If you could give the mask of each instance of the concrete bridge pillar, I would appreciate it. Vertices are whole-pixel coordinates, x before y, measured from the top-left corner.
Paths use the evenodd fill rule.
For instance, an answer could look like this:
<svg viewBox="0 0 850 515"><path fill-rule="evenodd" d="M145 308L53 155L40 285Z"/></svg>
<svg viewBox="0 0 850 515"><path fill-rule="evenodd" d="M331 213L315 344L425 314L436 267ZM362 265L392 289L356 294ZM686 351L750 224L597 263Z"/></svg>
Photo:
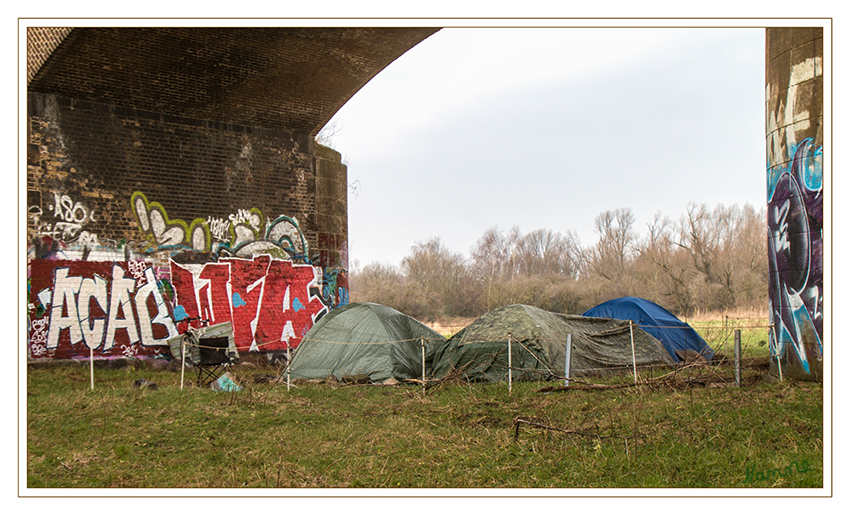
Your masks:
<svg viewBox="0 0 850 515"><path fill-rule="evenodd" d="M773 371L786 375L820 380L822 373L823 337L823 105L823 30L819 28L766 28L766 130L770 320L772 325L771 351L779 359L772 362Z"/></svg>

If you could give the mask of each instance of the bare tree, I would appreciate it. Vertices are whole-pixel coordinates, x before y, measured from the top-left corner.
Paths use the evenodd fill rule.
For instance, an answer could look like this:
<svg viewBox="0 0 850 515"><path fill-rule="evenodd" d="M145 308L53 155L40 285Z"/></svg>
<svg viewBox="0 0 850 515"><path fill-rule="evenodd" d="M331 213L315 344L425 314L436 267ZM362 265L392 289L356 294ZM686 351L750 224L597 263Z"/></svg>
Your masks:
<svg viewBox="0 0 850 515"><path fill-rule="evenodd" d="M316 135L315 140L318 144L331 148L333 147L334 139L335 137L343 132L344 126L336 120L332 120L320 129Z"/></svg>
<svg viewBox="0 0 850 515"><path fill-rule="evenodd" d="M675 242L690 258L697 273L702 279L702 285L698 292L703 310L728 309L738 304L738 295L746 284L745 302L758 302L759 295L753 295L753 288L763 284L766 292L767 277L765 232L766 226L764 211L758 212L747 203L743 208L736 205L728 207L721 204L711 210L704 204L689 203L686 214L680 219Z"/></svg>
<svg viewBox="0 0 850 515"><path fill-rule="evenodd" d="M677 226L668 218L657 211L652 223L648 224L648 235L639 246L635 265L631 268L637 283L645 288L643 296L661 304L671 306L671 311L682 314L691 314L695 307L691 284L691 280L695 273L687 256L675 243Z"/></svg>
<svg viewBox="0 0 850 515"><path fill-rule="evenodd" d="M495 226L487 229L472 248L471 253L470 272L472 277L480 284L482 291L483 310L488 311L498 306L496 291L499 284L505 281L510 271L510 262L512 247L508 236Z"/></svg>
<svg viewBox="0 0 850 515"><path fill-rule="evenodd" d="M637 237L633 227L635 217L630 208L621 208L613 211L605 211L599 214L594 220L595 230L600 238L593 250L591 268L596 274L613 281L621 281L625 274L629 260L633 253Z"/></svg>
<svg viewBox="0 0 850 515"><path fill-rule="evenodd" d="M351 271L349 279L350 283L351 296L351 300L356 302L367 301L385 303L387 296L385 292L389 288L395 283L398 283L403 277L399 270L395 266L383 263L373 262Z"/></svg>
<svg viewBox="0 0 850 515"><path fill-rule="evenodd" d="M461 312L466 311L472 299L461 294L466 289L469 278L465 260L462 254L453 252L446 248L438 236L423 242L416 242L411 249L411 254L402 260L401 269L406 278L414 282L422 292L430 294L434 299L439 299L439 303L432 306L427 314L429 318L440 315L445 315L452 311Z"/></svg>
<svg viewBox="0 0 850 515"><path fill-rule="evenodd" d="M474 277L487 282L491 282L505 273L508 268L511 254L511 247L507 236L496 225L487 229L471 249L471 270Z"/></svg>
<svg viewBox="0 0 850 515"><path fill-rule="evenodd" d="M424 242L418 241L411 247L411 254L403 258L401 265L402 272L409 278L423 284L441 285L447 282L454 282L463 276L464 259L461 254L453 252L446 248L438 236Z"/></svg>
<svg viewBox="0 0 850 515"><path fill-rule="evenodd" d="M515 258L519 273L523 275L558 276L564 278L575 279L577 275L580 252L578 245L578 240L574 233L568 232L566 237L554 231L546 229L540 229L528 233L520 239L515 249Z"/></svg>
<svg viewBox="0 0 850 515"><path fill-rule="evenodd" d="M517 226L506 231L496 227L489 228L470 249L470 260L446 248L440 238L417 242L398 268L381 264L352 267L350 279L352 300L368 300L392 306L417 318L428 319L444 316L476 316L500 306L515 303L531 304L551 311L579 313L599 302L621 295L637 295L659 302L675 313L688 315L696 311L765 306L767 294L766 218L764 209L757 211L750 205L726 207L721 204L713 210L702 204L689 203L686 214L674 222L659 212L647 227L647 236L641 239L634 228L635 217L629 208L601 212L594 220L599 242L583 250L574 232L559 233L545 228L523 234Z"/></svg>

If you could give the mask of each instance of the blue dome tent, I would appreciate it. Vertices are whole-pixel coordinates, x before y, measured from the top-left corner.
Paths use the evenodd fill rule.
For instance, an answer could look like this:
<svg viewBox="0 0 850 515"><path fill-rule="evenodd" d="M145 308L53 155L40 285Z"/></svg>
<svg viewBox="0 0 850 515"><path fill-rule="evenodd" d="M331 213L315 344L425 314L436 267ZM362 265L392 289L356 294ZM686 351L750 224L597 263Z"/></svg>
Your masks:
<svg viewBox="0 0 850 515"><path fill-rule="evenodd" d="M672 358L678 362L683 360L675 352L690 349L699 353L709 361L713 358L714 352L706 342L696 332L691 326L684 322L662 307L648 300L634 297L621 297L600 304L584 312L582 316L593 317L611 318L621 320L632 320L641 328L659 340Z"/></svg>

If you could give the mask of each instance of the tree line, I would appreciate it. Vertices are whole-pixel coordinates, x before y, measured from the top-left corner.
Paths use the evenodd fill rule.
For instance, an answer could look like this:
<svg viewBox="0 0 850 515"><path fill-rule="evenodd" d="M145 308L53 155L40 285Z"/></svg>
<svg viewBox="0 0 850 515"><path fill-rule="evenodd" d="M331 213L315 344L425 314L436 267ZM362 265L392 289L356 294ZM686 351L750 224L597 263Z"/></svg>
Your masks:
<svg viewBox="0 0 850 515"><path fill-rule="evenodd" d="M594 230L600 238L593 246L582 247L576 233L539 229L524 234L516 227L506 230L492 226L471 246L469 259L447 248L439 237L416 242L398 266L376 262L352 269L349 280L351 301L381 303L424 321L455 317L476 317L500 306L517 303L532 305L553 312L579 314L603 301L622 296L644 297L663 306L678 316L689 316L699 312L717 312L766 308L768 300L768 274L765 208L757 210L749 204L728 207L721 204L714 208L693 202L688 204L686 213L675 220L657 213L642 235L637 231L633 210L625 208L602 212L594 218Z"/></svg>

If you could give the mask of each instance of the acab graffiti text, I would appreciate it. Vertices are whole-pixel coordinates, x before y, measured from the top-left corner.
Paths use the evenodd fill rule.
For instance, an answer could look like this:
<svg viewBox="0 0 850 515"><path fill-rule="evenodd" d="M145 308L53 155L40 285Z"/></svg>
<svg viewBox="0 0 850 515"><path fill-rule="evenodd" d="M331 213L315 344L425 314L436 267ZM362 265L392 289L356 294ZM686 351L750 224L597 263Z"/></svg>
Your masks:
<svg viewBox="0 0 850 515"><path fill-rule="evenodd" d="M96 349L99 356L126 355L156 355L161 353L168 337L177 336L177 330L152 269L142 263L132 265L125 263L36 260L30 263L30 350L33 357L70 357L87 353L88 349ZM139 277L127 276L127 272L145 266L143 274Z"/></svg>

